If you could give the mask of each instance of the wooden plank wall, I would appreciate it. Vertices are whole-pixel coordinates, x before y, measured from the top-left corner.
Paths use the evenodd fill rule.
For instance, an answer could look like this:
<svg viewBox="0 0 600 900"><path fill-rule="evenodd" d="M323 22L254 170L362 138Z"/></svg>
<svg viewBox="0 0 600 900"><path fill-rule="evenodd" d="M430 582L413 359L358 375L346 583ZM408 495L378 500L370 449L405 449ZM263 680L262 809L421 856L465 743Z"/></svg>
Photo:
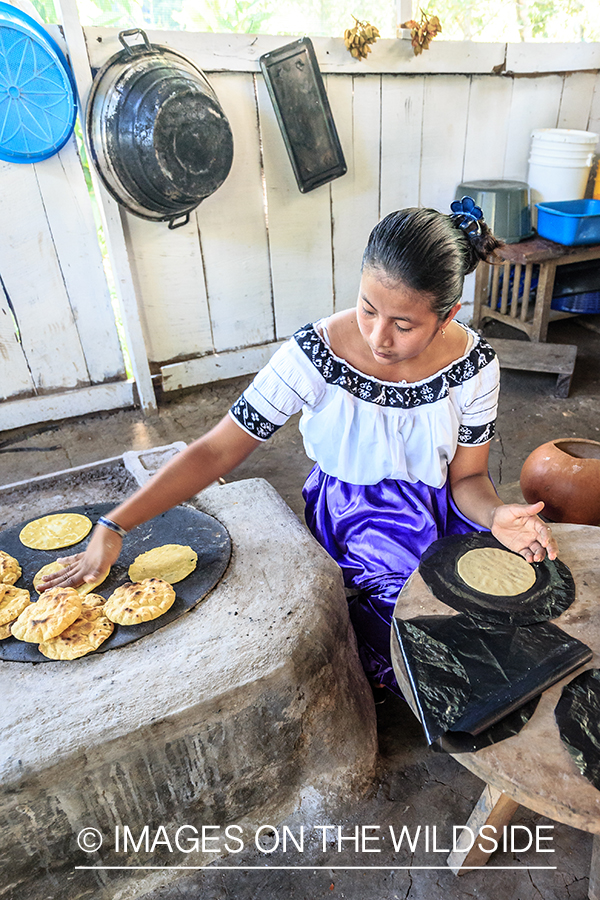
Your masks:
<svg viewBox="0 0 600 900"><path fill-rule="evenodd" d="M198 207L195 223L174 231L127 216L131 258L136 274L148 348L154 368L162 371L165 390L174 389L249 371L280 341L306 322L355 304L361 257L370 229L382 215L403 206L424 205L447 210L460 181L485 178L526 179L530 132L533 127L591 128L600 116L600 88L596 71L531 77L455 74L408 76L401 74L325 74L327 91L348 166L348 174L305 195L298 191L262 76L250 72L208 73L231 124L236 145L232 172L222 187ZM471 279L465 291L465 321L470 317ZM218 353L216 368L205 356Z"/></svg>
<svg viewBox="0 0 600 900"><path fill-rule="evenodd" d="M12 399L0 407L0 430L38 420L37 413L27 414L28 397L36 407L41 397L77 389L86 393L81 408L82 412L94 407L92 388L125 379L125 371L89 197L74 136L60 153L36 164L0 163L0 357L1 361L0 400ZM72 398L63 399L56 403L44 404L44 417L64 416L77 407ZM125 391L119 386L112 392L115 405L132 402L131 385ZM106 398L112 394L103 387L100 408L105 408Z"/></svg>
<svg viewBox="0 0 600 900"><path fill-rule="evenodd" d="M148 358L167 390L255 371L279 343L305 322L354 305L362 253L370 229L383 214L406 205L428 205L447 210L459 181L480 178L526 178L531 128L560 127L600 130L600 89L597 48L584 46L586 70L556 73L544 54L535 75L490 74L508 60L514 69L524 65L520 48L504 50L503 45L447 46L444 51L415 61L406 42L382 42L377 64L356 65L334 38L318 44L322 72L348 166L347 175L307 194L299 193L257 62L259 54L282 44L282 38L215 35L171 32L149 37L183 52L206 70L233 128L235 150L233 169L221 188L200 205L189 224L176 230L123 213L123 221ZM86 410L96 407L89 391L124 374L83 177L73 141L57 156L35 166L0 165L0 355L2 359L2 398L14 398L0 408L0 430L20 423L28 395L39 404L38 418L84 411L72 406L69 393L78 387ZM94 70L119 49L116 29L86 29L88 52ZM98 393L98 404L131 402L131 390L112 396ZM573 56L568 49L561 52L570 67ZM43 398L62 398L58 405Z"/></svg>

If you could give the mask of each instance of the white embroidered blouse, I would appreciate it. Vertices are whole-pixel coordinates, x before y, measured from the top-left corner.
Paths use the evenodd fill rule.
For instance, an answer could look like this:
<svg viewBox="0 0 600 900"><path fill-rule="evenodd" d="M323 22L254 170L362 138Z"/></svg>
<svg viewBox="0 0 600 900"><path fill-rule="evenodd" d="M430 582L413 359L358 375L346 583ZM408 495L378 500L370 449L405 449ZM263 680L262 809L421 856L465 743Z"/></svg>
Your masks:
<svg viewBox="0 0 600 900"><path fill-rule="evenodd" d="M326 319L298 330L274 355L228 412L234 421L248 433L259 440L265 441L295 413L302 410L300 426L306 452L325 473L352 484L374 484L384 479L396 479L413 483L419 481L437 489L445 484L448 466L458 445L471 446L487 443L494 435L499 385L499 365L493 349L483 338L463 325L470 338L465 355L426 379L412 383L382 381L362 373L334 354L327 341Z"/></svg>

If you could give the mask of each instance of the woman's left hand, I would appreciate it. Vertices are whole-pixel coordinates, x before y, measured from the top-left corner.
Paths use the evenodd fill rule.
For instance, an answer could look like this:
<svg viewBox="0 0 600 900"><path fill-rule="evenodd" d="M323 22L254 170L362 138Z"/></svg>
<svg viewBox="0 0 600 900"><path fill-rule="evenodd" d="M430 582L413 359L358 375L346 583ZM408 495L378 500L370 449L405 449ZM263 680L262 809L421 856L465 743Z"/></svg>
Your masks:
<svg viewBox="0 0 600 900"><path fill-rule="evenodd" d="M541 501L530 505L511 504L497 506L493 512L491 531L494 536L508 548L520 554L529 562L541 562L547 554L550 559L555 559L558 554L558 546L552 534L550 527L541 520L538 515L545 504Z"/></svg>

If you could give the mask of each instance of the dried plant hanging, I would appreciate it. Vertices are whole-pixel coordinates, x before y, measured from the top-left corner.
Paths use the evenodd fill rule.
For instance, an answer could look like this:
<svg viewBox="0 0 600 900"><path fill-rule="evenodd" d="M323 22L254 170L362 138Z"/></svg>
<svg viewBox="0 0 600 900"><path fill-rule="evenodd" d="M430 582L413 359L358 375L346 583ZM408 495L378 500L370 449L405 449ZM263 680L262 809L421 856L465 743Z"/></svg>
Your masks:
<svg viewBox="0 0 600 900"><path fill-rule="evenodd" d="M419 22L412 19L400 25L401 28L411 29L411 42L413 47L414 55L420 55L423 51L428 49L432 40L437 34L442 32L442 27L439 18L434 15L429 15L421 10L421 17Z"/></svg>
<svg viewBox="0 0 600 900"><path fill-rule="evenodd" d="M367 22L360 21L353 16L355 24L352 29L346 29L344 33L344 40L347 48L353 57L359 60L366 58L371 51L370 44L373 44L380 36L379 30L374 26Z"/></svg>

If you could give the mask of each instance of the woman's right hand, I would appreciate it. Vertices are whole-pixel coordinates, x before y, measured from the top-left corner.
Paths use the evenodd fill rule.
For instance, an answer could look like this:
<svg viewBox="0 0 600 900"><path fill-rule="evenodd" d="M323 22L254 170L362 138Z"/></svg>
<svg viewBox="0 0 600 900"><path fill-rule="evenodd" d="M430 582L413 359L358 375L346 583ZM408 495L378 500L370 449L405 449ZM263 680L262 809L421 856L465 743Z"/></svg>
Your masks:
<svg viewBox="0 0 600 900"><path fill-rule="evenodd" d="M45 576L40 587L42 591L57 587L76 587L84 583L93 583L115 563L121 551L122 541L121 537L114 532L101 526L96 526L93 532L88 546L84 552L72 556L60 558L56 561L66 566L58 572Z"/></svg>

